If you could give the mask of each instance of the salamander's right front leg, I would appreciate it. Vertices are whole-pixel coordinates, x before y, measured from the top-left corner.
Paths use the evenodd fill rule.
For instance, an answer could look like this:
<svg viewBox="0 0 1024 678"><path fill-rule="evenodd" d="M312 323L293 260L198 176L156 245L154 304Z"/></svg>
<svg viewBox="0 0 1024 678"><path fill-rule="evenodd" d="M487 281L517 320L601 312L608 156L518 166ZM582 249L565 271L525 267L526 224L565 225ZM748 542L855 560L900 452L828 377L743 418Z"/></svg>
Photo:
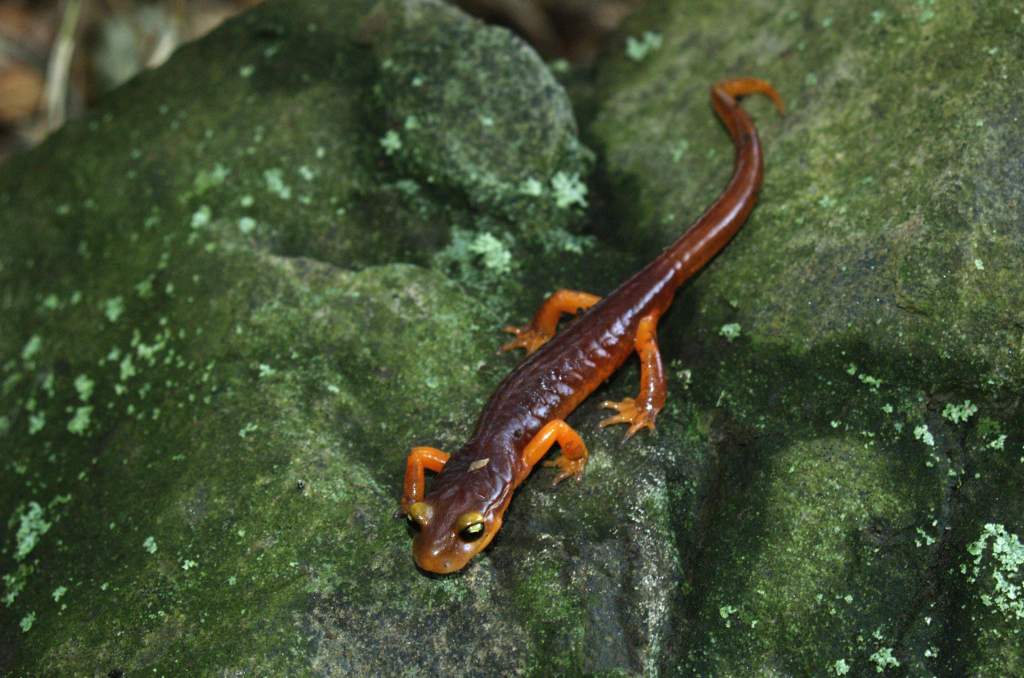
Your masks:
<svg viewBox="0 0 1024 678"><path fill-rule="evenodd" d="M423 499L425 488L425 468L435 472L440 472L449 458L449 454L435 448L422 446L413 448L407 458L403 494L401 501L401 511L416 520L415 511L410 512L410 507Z"/></svg>
<svg viewBox="0 0 1024 678"><path fill-rule="evenodd" d="M515 338L502 346L501 351L507 351L523 347L529 356L555 335L559 319L564 312L574 314L595 305L601 298L595 295L575 290L561 289L554 293L542 304L529 324L522 326L505 326L504 331L514 334Z"/></svg>
<svg viewBox="0 0 1024 678"><path fill-rule="evenodd" d="M588 451L580 436L564 420L553 420L544 426L527 445L523 453L523 459L528 467L532 467L547 453L553 444L557 443L561 449L561 454L553 461L545 462L545 466L558 467L560 470L552 484L556 484L569 477L581 478L588 459Z"/></svg>

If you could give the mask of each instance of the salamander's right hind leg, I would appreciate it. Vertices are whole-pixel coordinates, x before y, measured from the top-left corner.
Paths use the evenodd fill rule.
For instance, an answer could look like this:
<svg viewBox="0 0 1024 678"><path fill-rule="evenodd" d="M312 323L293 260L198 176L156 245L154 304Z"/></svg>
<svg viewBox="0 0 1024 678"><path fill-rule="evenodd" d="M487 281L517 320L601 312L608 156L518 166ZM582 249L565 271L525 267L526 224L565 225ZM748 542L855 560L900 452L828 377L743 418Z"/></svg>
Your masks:
<svg viewBox="0 0 1024 678"><path fill-rule="evenodd" d="M663 366L656 340L656 328L658 316L652 312L640 320L635 339L635 349L641 361L640 376L641 385L639 394L636 399L626 398L621 401L604 401L601 406L616 409L618 413L599 422L601 427L623 423L630 425L625 437L629 438L642 428L654 429L656 416L663 407L666 399L666 385Z"/></svg>
<svg viewBox="0 0 1024 678"><path fill-rule="evenodd" d="M528 355L534 352L555 335L558 323L563 313L575 314L580 310L584 310L596 304L601 298L595 295L575 290L561 289L554 293L542 304L529 324L522 326L505 326L504 331L514 334L515 338L503 345L500 350L508 351L520 348L525 349Z"/></svg>

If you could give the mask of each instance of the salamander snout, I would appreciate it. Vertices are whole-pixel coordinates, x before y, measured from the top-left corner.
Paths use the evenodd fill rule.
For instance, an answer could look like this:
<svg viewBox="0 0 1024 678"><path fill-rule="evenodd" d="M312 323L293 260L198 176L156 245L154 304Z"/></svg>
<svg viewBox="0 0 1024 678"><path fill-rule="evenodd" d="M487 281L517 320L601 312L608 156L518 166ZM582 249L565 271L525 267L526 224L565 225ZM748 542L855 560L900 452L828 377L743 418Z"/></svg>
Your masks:
<svg viewBox="0 0 1024 678"><path fill-rule="evenodd" d="M441 511L424 502L417 502L409 506L407 516L417 530L413 545L413 555L419 567L430 572L445 574L460 570L480 551L488 544L500 526L500 518L489 519L479 510L467 510L459 512Z"/></svg>

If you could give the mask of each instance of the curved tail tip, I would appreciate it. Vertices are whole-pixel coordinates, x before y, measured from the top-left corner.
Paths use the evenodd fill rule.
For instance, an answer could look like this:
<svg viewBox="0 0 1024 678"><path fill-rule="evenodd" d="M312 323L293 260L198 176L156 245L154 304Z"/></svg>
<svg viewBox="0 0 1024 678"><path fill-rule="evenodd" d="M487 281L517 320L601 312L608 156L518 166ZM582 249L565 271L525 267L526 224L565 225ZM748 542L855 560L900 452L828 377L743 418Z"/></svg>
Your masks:
<svg viewBox="0 0 1024 678"><path fill-rule="evenodd" d="M714 86L732 97L740 97L752 94L764 94L770 98L781 116L785 114L784 102L778 92L766 81L754 78L738 78L719 82Z"/></svg>

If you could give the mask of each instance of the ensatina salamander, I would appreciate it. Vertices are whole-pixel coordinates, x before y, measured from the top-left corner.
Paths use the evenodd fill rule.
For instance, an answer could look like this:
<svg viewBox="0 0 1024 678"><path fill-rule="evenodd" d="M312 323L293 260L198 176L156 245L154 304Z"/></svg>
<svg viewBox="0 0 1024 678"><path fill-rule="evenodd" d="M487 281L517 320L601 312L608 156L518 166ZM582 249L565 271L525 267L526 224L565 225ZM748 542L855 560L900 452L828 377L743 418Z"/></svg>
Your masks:
<svg viewBox="0 0 1024 678"><path fill-rule="evenodd" d="M588 293L563 289L550 295L527 326L504 328L516 336L501 349L525 348L529 357L503 380L482 411L471 439L452 455L430 447L414 447L407 459L401 510L418 531L413 542L414 559L421 569L437 573L457 572L490 543L501 526L514 491L556 442L562 454L544 465L558 467L555 484L568 477L581 477L589 454L583 441L564 419L636 351L641 361L639 397L601 404L618 411L599 425L628 424L627 438L643 428L652 429L666 398L664 370L656 341L656 323L670 305L677 289L719 252L737 232L755 205L763 174L762 151L756 128L735 98L755 93L768 95L782 114L781 96L765 81L746 78L719 82L711 88L711 104L731 136L735 147L734 175L721 195L674 244L603 299ZM558 335L555 330L562 313L585 312ZM425 469L438 473L429 492L425 492Z"/></svg>

